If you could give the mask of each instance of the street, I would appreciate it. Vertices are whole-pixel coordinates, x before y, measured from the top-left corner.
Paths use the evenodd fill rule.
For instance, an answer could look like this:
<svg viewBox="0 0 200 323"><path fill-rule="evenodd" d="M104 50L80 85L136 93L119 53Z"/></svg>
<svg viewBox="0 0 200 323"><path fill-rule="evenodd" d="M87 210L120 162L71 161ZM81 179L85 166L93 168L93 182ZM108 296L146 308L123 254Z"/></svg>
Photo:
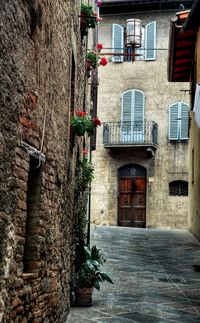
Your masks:
<svg viewBox="0 0 200 323"><path fill-rule="evenodd" d="M96 244L106 256L107 260L104 270L113 280L114 284L105 283L101 285L100 293L96 289L93 294L93 305L90 307L73 307L66 323L85 323L94 322L103 323L109 322L118 323L139 322L143 323L168 322L172 322L191 323L200 322L200 272L193 271L193 265L200 265L200 243L188 231L175 231L155 229L146 229L102 226L97 226L95 230L92 229L91 245Z"/></svg>

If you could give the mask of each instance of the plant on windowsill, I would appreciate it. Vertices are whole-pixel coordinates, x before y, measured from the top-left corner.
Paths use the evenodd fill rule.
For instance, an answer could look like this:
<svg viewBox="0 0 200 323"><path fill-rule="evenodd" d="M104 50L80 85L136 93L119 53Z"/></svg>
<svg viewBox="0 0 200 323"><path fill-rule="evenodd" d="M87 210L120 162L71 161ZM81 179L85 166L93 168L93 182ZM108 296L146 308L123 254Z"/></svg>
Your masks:
<svg viewBox="0 0 200 323"><path fill-rule="evenodd" d="M72 118L71 122L71 126L74 127L75 133L79 136L84 136L85 133L89 134L87 135L89 136L94 135L96 131L96 128L101 125L101 121L96 117L97 118L91 118L91 117L87 112L81 111L76 111L76 115Z"/></svg>
<svg viewBox="0 0 200 323"><path fill-rule="evenodd" d="M95 288L100 291L100 284L106 281L113 284L113 282L109 276L104 272L101 271L101 267L106 261L106 259L101 252L99 248L98 250L95 244L91 248L87 246L83 246L82 251L82 262L77 266L76 271L72 276L71 284L75 294L75 301L76 305L84 306L88 306L92 305L92 297L93 289Z"/></svg>

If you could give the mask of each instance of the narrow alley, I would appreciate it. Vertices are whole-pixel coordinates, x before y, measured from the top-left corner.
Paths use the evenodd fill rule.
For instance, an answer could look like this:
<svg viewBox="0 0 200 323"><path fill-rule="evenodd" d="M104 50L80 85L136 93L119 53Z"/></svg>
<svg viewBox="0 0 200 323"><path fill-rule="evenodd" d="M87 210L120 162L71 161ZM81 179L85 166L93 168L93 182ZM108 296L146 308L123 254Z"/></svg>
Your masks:
<svg viewBox="0 0 200 323"><path fill-rule="evenodd" d="M96 290L93 294L93 305L90 307L73 307L66 323L93 322L111 322L115 323L142 322L140 323L171 322L192 323L200 322L200 272L193 271L193 265L200 265L200 243L187 231L173 231L154 229L145 229L114 227L98 227L90 233L92 233L91 245L96 244L106 256L107 260L104 270L114 281L114 285L106 283L102 284L100 292Z"/></svg>

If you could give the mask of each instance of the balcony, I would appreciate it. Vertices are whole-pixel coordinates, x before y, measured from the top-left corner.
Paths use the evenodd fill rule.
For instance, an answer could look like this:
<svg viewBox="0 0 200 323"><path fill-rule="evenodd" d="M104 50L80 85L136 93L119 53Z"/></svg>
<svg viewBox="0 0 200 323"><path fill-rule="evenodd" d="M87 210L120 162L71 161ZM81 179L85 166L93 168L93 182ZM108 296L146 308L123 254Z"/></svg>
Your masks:
<svg viewBox="0 0 200 323"><path fill-rule="evenodd" d="M150 122L144 121L146 122L129 122L103 123L103 143L105 148L114 149L124 149L122 148L130 149L145 150L153 156L154 152L157 147L158 143L157 136L158 138L158 125L154 121Z"/></svg>

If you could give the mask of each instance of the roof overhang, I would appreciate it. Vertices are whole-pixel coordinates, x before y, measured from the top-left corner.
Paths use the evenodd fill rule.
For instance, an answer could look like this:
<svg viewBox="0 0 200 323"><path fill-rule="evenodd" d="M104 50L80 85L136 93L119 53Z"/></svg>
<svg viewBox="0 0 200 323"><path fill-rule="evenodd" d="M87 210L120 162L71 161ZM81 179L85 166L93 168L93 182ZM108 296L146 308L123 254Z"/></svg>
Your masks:
<svg viewBox="0 0 200 323"><path fill-rule="evenodd" d="M189 82L194 59L195 46L197 33L197 28L187 29L183 29L183 25L186 21L189 15L189 10L180 12L176 13L176 17L171 20L170 31L169 46L168 69L168 81L173 82Z"/></svg>
<svg viewBox="0 0 200 323"><path fill-rule="evenodd" d="M184 5L184 7L188 9L192 6L193 2L193 0L101 0L102 2L101 6L100 7L100 11L101 15L105 15L122 14L128 14L138 12L150 11L167 10L175 10L175 11L179 10L179 5Z"/></svg>

